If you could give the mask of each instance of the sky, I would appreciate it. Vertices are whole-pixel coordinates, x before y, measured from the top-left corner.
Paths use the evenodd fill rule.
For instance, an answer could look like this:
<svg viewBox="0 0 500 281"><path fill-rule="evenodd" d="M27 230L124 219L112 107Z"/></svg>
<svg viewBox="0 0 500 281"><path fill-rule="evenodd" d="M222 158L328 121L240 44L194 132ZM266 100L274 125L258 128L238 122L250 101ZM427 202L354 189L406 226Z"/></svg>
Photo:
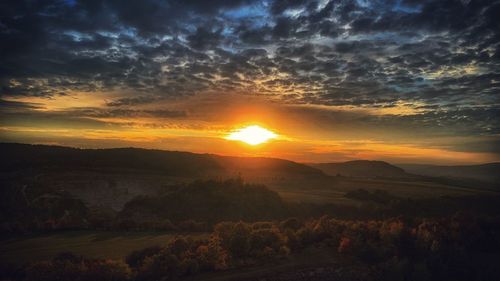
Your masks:
<svg viewBox="0 0 500 281"><path fill-rule="evenodd" d="M212 0L161 1L157 0L126 1L118 0L42 0L38 1L6 0L0 3L0 142L52 144L86 148L137 147L229 155L277 157L306 162L336 162L357 159L383 160L396 163L471 164L500 161L500 5L500 1L448 0L391 0L387 1L347 0L284 0L280 1ZM247 125L259 125L276 133L279 137L264 144L253 146L227 139L228 133Z"/></svg>

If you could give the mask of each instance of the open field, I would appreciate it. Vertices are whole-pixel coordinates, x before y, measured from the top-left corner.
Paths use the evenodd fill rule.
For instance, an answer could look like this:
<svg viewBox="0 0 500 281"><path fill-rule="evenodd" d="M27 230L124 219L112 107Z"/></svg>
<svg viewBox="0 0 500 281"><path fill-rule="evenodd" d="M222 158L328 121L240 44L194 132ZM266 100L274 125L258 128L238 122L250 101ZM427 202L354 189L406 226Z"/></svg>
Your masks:
<svg viewBox="0 0 500 281"><path fill-rule="evenodd" d="M41 234L15 238L5 238L0 241L0 261L5 262L10 262L21 263L30 261L50 259L59 253L68 251L91 258L100 258L119 259L123 258L132 251L137 250L156 245L164 245L171 239L179 235L184 235L189 233L157 232L126 232L104 231L69 231L49 234ZM190 234L194 237L203 237L205 234L200 233Z"/></svg>
<svg viewBox="0 0 500 281"><path fill-rule="evenodd" d="M463 196L486 195L498 195L498 192L478 189L466 188L427 181L411 180L368 179L360 178L336 177L331 177L329 180L317 181L274 182L266 183L269 188L279 193L282 198L288 201L295 202L303 202L319 204L333 203L343 205L352 205L360 202L344 197L345 193L353 190L362 189L370 191L377 190L385 190L395 197L418 199L437 198L443 196Z"/></svg>

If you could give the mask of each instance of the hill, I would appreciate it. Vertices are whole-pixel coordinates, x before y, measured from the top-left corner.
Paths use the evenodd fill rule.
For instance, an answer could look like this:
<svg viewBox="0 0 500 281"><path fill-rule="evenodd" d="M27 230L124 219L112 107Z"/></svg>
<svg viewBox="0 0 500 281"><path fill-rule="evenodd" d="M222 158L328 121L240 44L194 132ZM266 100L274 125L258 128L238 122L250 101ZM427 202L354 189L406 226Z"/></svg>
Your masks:
<svg viewBox="0 0 500 281"><path fill-rule="evenodd" d="M500 163L490 163L478 165L445 166L420 164L401 164L397 165L410 173L424 176L446 178L461 180L468 180L493 184L498 184L500 181Z"/></svg>
<svg viewBox="0 0 500 281"><path fill-rule="evenodd" d="M414 178L416 176L406 173L404 169L397 167L386 162L380 161L356 160L354 161L336 163L321 163L309 164L313 167L319 169L325 173L332 176L358 177L361 178L396 178L403 179Z"/></svg>
<svg viewBox="0 0 500 281"><path fill-rule="evenodd" d="M215 161L231 175L240 175L247 179L257 180L261 179L284 178L310 178L308 179L317 178L321 178L326 175L319 169L295 162L287 160L273 158L255 157L239 157L217 156L213 155Z"/></svg>
<svg viewBox="0 0 500 281"><path fill-rule="evenodd" d="M216 222L224 220L231 220L236 221L240 220L253 221L265 219L275 219L283 216L286 212L285 204L277 193L268 189L264 185L246 184L240 179L231 179L224 181L196 181L189 184L182 184L175 186L171 186L169 190L163 194L154 196L140 196L128 202L120 213L120 217L142 221L148 216L158 217L176 222L187 220L210 222Z"/></svg>
<svg viewBox="0 0 500 281"><path fill-rule="evenodd" d="M281 159L256 157L235 157L185 152L132 148L94 149L82 149L56 146L0 143L0 153L3 157L0 161L0 170L5 171L17 171L35 169L61 169L66 170L77 169L107 171L125 170L144 171L150 173L160 173L165 176L195 178L212 177L228 177L240 175L246 178L263 177L310 177L325 176L321 171L303 164Z"/></svg>
<svg viewBox="0 0 500 281"><path fill-rule="evenodd" d="M103 206L117 211L122 209L125 203L138 196L153 196L160 193L168 186L188 182L197 179L223 179L241 177L248 181L261 183L278 182L285 184L289 182L311 182L311 179L321 179L328 178L321 171L303 164L281 159L265 158L234 157L184 152L132 148L96 149L82 149L56 146L0 143L0 184L5 187L1 192L6 199L15 196L20 198L17 202L26 197L31 201L47 194L55 195L59 198L78 198L88 206Z"/></svg>
<svg viewBox="0 0 500 281"><path fill-rule="evenodd" d="M210 173L221 173L224 169L210 155L198 154L186 152L152 150L132 148L96 149L81 149L57 146L35 145L4 143L0 145L0 153L4 156L0 162L0 168L4 171L16 171L30 169L62 169L66 170L77 169L103 170L105 171L126 169L153 172L159 172L165 175L169 175L183 177L195 177Z"/></svg>
<svg viewBox="0 0 500 281"><path fill-rule="evenodd" d="M0 143L0 186L0 202L10 212L0 212L7 217L12 216L12 210L25 209L28 202L36 202L39 210L58 210L67 205L72 207L73 213L81 213L85 211L73 199L81 200L89 210L102 209L106 213L122 211L126 203L139 196L154 197L165 193L172 186L176 186L198 180L216 179L221 180L241 177L247 182L266 185L270 190L278 192L284 201L324 204L356 205L356 201L344 196L344 193L361 188L368 190L385 190L396 196L416 198L427 198L445 195L458 196L479 193L468 188L482 188L482 187L453 180L410 175L400 168L378 161L354 161L343 163L332 163L318 164L311 166L283 159L256 157L236 157L173 151L168 151L132 148L98 149L81 149L57 146ZM16 215L23 213L15 210ZM335 177L338 173L344 177ZM46 208L47 204L53 207Z"/></svg>

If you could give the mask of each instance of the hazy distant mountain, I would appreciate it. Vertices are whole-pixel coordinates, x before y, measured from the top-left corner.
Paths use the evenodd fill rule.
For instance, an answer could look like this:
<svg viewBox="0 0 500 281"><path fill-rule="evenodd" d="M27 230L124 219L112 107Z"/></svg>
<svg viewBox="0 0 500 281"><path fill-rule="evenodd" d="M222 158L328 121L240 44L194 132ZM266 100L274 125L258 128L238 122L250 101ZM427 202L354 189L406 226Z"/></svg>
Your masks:
<svg viewBox="0 0 500 281"><path fill-rule="evenodd" d="M353 161L334 163L319 163L311 164L309 165L320 170L329 175L335 176L337 175L349 177L376 178L414 178L415 176L407 173L404 169L397 167L386 162L380 161L357 160Z"/></svg>
<svg viewBox="0 0 500 281"><path fill-rule="evenodd" d="M448 178L466 180L471 180L499 184L500 186L500 163L486 163L488 164L474 165L452 166L424 165L426 164L398 164L398 166L410 173L424 176Z"/></svg>

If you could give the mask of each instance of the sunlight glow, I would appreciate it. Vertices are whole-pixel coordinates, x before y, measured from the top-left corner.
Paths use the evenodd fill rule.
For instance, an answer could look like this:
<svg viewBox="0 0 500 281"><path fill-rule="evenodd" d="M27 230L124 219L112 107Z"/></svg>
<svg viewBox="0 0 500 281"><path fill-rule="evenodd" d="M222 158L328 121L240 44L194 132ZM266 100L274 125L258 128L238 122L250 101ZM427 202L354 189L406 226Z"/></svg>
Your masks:
<svg viewBox="0 0 500 281"><path fill-rule="evenodd" d="M251 125L253 126L248 126L237 130L229 134L225 139L241 141L251 145L257 145L268 141L268 140L277 138L277 135L271 131L261 127L257 125Z"/></svg>

